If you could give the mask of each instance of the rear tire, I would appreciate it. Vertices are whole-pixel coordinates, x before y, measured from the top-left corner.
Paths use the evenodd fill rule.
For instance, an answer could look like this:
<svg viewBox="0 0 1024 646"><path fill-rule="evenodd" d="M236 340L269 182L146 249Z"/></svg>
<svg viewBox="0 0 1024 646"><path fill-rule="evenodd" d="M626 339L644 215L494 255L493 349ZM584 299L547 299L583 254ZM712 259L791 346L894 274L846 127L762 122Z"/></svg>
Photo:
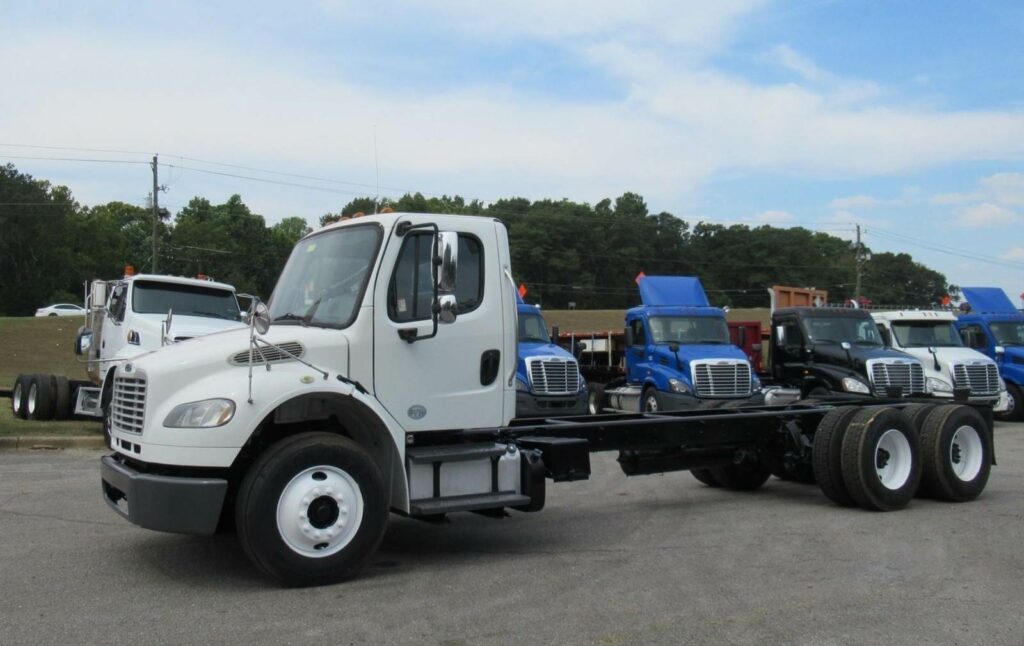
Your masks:
<svg viewBox="0 0 1024 646"><path fill-rule="evenodd" d="M602 414L605 404L604 385L593 382L588 384L588 410L589 414L594 415Z"/></svg>
<svg viewBox="0 0 1024 646"><path fill-rule="evenodd" d="M923 473L921 486L924 493L938 499L953 502L964 502L976 499L985 489L990 474L991 456L990 439L984 419L976 410L968 406L956 405L943 405L935 408L925 421L921 435L921 449Z"/></svg>
<svg viewBox="0 0 1024 646"><path fill-rule="evenodd" d="M236 503L236 523L239 539L244 551L257 567L272 577L288 586L313 586L339 582L355 575L375 551L384 534L388 517L388 504L382 475L378 466L360 446L346 438L331 433L301 433L270 446L251 466L241 484Z"/></svg>
<svg viewBox="0 0 1024 646"><path fill-rule="evenodd" d="M12 390L11 401L12 413L16 419L27 419L27 402L28 394L32 379L32 375L19 374L14 383Z"/></svg>
<svg viewBox="0 0 1024 646"><path fill-rule="evenodd" d="M721 486L721 483L719 482L710 468L697 468L690 470L692 475L699 481L707 486L716 488Z"/></svg>
<svg viewBox="0 0 1024 646"><path fill-rule="evenodd" d="M938 405L932 404L912 404L902 409L903 413L911 422L914 428L918 431L919 436L922 431L924 422L929 415Z"/></svg>
<svg viewBox="0 0 1024 646"><path fill-rule="evenodd" d="M1007 383L1007 388L1010 406L1005 412L995 414L996 419L1003 421L1015 421L1024 420L1024 399L1022 399L1022 392L1019 387L1011 383Z"/></svg>
<svg viewBox="0 0 1024 646"><path fill-rule="evenodd" d="M860 411L850 422L843 439L842 460L842 474L848 493L862 508L879 511L896 510L906 506L917 492L921 477L921 467L918 434L908 419L898 408L872 408Z"/></svg>
<svg viewBox="0 0 1024 646"><path fill-rule="evenodd" d="M833 502L843 507L855 507L857 503L847 490L842 473L842 451L843 441L849 421L861 410L852 406L848 406L833 409L824 416L815 431L812 448L812 465L815 478L823 493Z"/></svg>
<svg viewBox="0 0 1024 646"><path fill-rule="evenodd" d="M54 388L54 381L52 375L38 374L32 376L29 390L27 412L28 418L37 421L45 421L53 418L55 397Z"/></svg>
<svg viewBox="0 0 1024 646"><path fill-rule="evenodd" d="M54 377L55 398L54 403L54 413L53 418L56 420L65 420L71 417L72 413L71 391L69 382L66 377L58 375Z"/></svg>
<svg viewBox="0 0 1024 646"><path fill-rule="evenodd" d="M711 469L712 475L724 488L735 491L750 491L761 487L771 475L770 467L762 460L758 459Z"/></svg>

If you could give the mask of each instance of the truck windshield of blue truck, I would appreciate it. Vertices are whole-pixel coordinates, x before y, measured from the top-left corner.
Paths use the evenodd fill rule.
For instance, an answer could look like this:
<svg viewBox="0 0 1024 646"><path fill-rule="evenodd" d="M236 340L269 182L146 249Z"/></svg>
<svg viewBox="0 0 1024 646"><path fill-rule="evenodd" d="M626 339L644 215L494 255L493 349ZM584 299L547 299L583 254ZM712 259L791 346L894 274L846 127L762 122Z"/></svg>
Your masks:
<svg viewBox="0 0 1024 646"><path fill-rule="evenodd" d="M883 341L871 318L855 318L817 317L811 316L803 319L806 334L810 343L819 344L838 344L844 341L860 345L873 346L883 346Z"/></svg>
<svg viewBox="0 0 1024 646"><path fill-rule="evenodd" d="M529 314L519 313L518 320L519 342L530 342L549 343L546 324L543 318L537 314Z"/></svg>
<svg viewBox="0 0 1024 646"><path fill-rule="evenodd" d="M714 317L663 316L650 316L649 321L653 344L731 344L728 328L725 319Z"/></svg>
<svg viewBox="0 0 1024 646"><path fill-rule="evenodd" d="M175 315L195 316L239 321L241 317L239 307L233 292L219 288L151 281L136 280L133 287L132 309L138 313L154 313L165 314L171 309Z"/></svg>
<svg viewBox="0 0 1024 646"><path fill-rule="evenodd" d="M952 322L893 322L891 328L901 347L961 347L963 344Z"/></svg>
<svg viewBox="0 0 1024 646"><path fill-rule="evenodd" d="M1020 346L1024 345L1024 322L1014 322L1006 321L1004 322L994 322L990 323L991 330L996 339L997 343L1004 346Z"/></svg>

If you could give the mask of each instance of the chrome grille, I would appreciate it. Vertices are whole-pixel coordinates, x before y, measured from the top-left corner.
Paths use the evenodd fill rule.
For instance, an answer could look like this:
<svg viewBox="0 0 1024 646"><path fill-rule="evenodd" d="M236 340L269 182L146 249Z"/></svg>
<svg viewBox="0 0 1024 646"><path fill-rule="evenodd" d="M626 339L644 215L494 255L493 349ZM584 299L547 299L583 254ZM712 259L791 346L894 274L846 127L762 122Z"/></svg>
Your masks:
<svg viewBox="0 0 1024 646"><path fill-rule="evenodd" d="M527 367L532 389L535 394L546 395L560 395L575 394L579 391L580 383L580 375L576 360L546 357L526 358Z"/></svg>
<svg viewBox="0 0 1024 646"><path fill-rule="evenodd" d="M292 360L292 357L281 350L283 350L297 357L302 357L304 352L304 347L297 341L280 343L275 347L266 346L261 344L252 350L252 359L254 364L262 364L266 362L273 363ZM229 358L230 363L237 365L248 365L251 352L247 349L236 353Z"/></svg>
<svg viewBox="0 0 1024 646"><path fill-rule="evenodd" d="M958 363L953 365L954 385L958 388L969 388L972 395L996 395L999 391L999 375L997 366L993 363L985 362L977 362L968 364Z"/></svg>
<svg viewBox="0 0 1024 646"><path fill-rule="evenodd" d="M146 393L146 381L142 378L119 377L115 377L111 405L111 423L113 430L136 434L141 434L143 430Z"/></svg>
<svg viewBox="0 0 1024 646"><path fill-rule="evenodd" d="M900 387L902 391L902 396L925 392L925 380L923 367L919 362L903 360L868 360L871 379L876 395L886 396L888 387Z"/></svg>
<svg viewBox="0 0 1024 646"><path fill-rule="evenodd" d="M729 397L746 396L751 393L751 370L749 362L736 360L712 360L708 361L697 361L691 362L691 370L697 397Z"/></svg>

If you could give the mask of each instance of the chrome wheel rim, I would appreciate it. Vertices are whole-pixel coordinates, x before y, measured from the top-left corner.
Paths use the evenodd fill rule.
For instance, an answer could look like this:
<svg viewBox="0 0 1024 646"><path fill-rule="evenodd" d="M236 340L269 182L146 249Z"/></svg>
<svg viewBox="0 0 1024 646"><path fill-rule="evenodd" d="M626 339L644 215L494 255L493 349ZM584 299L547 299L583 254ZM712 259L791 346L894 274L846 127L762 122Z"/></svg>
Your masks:
<svg viewBox="0 0 1024 646"><path fill-rule="evenodd" d="M14 388L12 395L12 408L15 414L21 413L22 403L23 389L20 378Z"/></svg>
<svg viewBox="0 0 1024 646"><path fill-rule="evenodd" d="M26 406L28 415L35 414L38 390L36 383L32 383L29 388Z"/></svg>
<svg viewBox="0 0 1024 646"><path fill-rule="evenodd" d="M294 477L282 490L277 508L276 519L279 534L288 547L301 556L312 558L323 558L338 553L351 542L360 527L364 508L364 503L359 486L347 472L335 466L322 465L306 469Z"/></svg>

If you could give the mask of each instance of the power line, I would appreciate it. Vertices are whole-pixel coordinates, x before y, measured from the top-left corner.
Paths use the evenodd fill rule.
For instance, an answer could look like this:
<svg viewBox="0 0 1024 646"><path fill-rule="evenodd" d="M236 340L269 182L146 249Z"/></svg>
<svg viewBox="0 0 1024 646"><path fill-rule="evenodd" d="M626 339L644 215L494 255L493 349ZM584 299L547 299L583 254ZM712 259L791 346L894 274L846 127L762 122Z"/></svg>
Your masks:
<svg viewBox="0 0 1024 646"><path fill-rule="evenodd" d="M151 152L110 149L94 148L67 147L59 146L37 145L0 143L2 147L26 148L33 149L56 150L87 152L116 153L119 154L137 154L148 155L152 154Z"/></svg>
<svg viewBox="0 0 1024 646"><path fill-rule="evenodd" d="M1024 263L1019 263L1015 261L991 258L966 252L958 251L931 243L914 240L908 237L900 235L895 235L890 232L883 232L872 228L871 233L893 240L902 244L906 244L919 247L930 251L959 257L979 262L991 264L997 266L1019 270L1024 269Z"/></svg>
<svg viewBox="0 0 1024 646"><path fill-rule="evenodd" d="M34 156L12 155L2 154L0 157L7 159L24 159L35 160L58 161L83 162L104 163L144 164L149 164L145 161L117 159L78 158L51 157L41 156Z"/></svg>
<svg viewBox="0 0 1024 646"><path fill-rule="evenodd" d="M161 162L160 165L167 167L214 175L278 185L288 186L339 194L361 196L362 193L313 185L303 184L236 174L193 167L172 164Z"/></svg>

